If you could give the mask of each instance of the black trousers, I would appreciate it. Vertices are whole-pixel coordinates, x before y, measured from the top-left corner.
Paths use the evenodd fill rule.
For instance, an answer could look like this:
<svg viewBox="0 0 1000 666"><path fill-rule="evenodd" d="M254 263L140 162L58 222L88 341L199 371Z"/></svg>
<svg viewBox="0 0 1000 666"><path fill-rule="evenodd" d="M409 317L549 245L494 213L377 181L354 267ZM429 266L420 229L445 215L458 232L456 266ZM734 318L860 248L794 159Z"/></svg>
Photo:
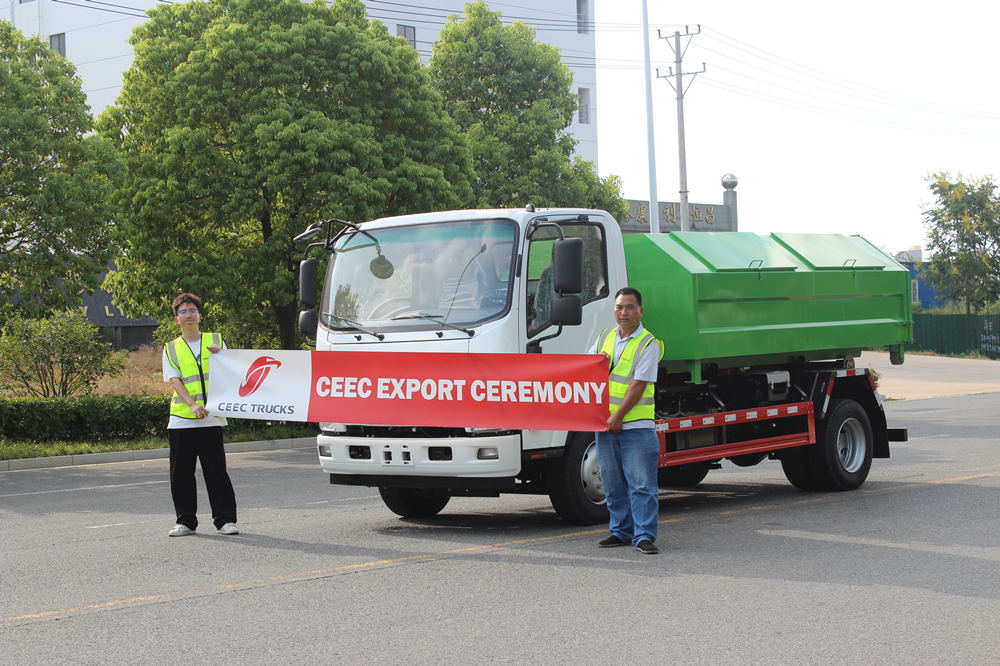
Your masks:
<svg viewBox="0 0 1000 666"><path fill-rule="evenodd" d="M226 468L225 452L221 426L178 429L168 429L171 492L178 524L183 524L192 529L197 528L197 492L195 478L196 461L200 460L203 475L212 511L213 521L217 529L228 523L237 521L236 502L234 490Z"/></svg>

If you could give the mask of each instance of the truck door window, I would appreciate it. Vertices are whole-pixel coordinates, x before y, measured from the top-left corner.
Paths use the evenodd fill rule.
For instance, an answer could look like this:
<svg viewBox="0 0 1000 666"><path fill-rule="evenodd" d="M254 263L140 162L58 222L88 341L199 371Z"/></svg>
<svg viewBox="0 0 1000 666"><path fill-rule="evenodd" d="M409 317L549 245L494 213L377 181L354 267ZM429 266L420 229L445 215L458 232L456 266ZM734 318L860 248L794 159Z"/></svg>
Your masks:
<svg viewBox="0 0 1000 666"><path fill-rule="evenodd" d="M554 294L551 267L553 242L559 235L552 227L539 227L532 236L528 250L526 269L526 323L528 336L532 336L550 324L549 305ZM608 296L606 255L603 230L600 225L571 221L558 221L566 238L582 238L584 242L583 289L580 296L583 304Z"/></svg>

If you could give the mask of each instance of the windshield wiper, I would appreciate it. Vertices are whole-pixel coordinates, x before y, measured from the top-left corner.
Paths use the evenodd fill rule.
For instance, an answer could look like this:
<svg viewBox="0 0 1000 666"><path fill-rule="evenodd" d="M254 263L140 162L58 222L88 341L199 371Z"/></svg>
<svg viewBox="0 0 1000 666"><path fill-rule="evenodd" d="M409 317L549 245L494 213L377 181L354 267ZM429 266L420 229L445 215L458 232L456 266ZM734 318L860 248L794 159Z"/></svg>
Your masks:
<svg viewBox="0 0 1000 666"><path fill-rule="evenodd" d="M375 337L380 341L384 339L384 334L372 331L362 327L359 323L332 313L326 313L323 315L329 319L335 319L349 325L352 329Z"/></svg>
<svg viewBox="0 0 1000 666"><path fill-rule="evenodd" d="M417 319L424 319L436 322L446 327L466 333L469 337L473 337L475 333L474 330L465 328L446 322L442 315L437 315L425 313L416 313L414 314L402 315L392 318L392 320Z"/></svg>

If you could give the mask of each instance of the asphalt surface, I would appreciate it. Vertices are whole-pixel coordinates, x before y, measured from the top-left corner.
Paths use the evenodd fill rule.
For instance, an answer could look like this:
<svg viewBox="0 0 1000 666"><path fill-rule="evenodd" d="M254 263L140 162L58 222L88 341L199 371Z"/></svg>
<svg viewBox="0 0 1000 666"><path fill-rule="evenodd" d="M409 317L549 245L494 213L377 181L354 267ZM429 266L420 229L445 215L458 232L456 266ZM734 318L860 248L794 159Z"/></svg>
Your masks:
<svg viewBox="0 0 1000 666"><path fill-rule="evenodd" d="M166 538L172 522L165 459L30 469L0 473L0 662L5 663L446 663L614 663L654 661L674 663L1000 663L1000 449L1000 393L978 391L973 395L887 401L889 426L910 428L910 442L894 446L892 459L875 461L866 486L850 493L804 493L789 486L775 461L744 469L727 463L693 491L661 491L659 556L644 556L629 548L597 549L605 527L575 528L557 518L544 497L458 498L433 520L402 520L387 511L373 489L329 486L311 448L235 452L228 457L240 505L241 536L215 535L202 494L202 524L196 537Z"/></svg>

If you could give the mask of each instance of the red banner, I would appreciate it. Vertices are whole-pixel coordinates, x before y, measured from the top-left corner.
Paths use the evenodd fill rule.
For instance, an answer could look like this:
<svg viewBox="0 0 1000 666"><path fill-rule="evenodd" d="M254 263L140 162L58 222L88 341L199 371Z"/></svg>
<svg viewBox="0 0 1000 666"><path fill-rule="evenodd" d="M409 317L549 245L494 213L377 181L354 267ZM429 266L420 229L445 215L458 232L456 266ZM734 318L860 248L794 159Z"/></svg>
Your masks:
<svg viewBox="0 0 1000 666"><path fill-rule="evenodd" d="M603 357L592 355L361 352L237 350L223 350L212 357L208 409L216 415L240 418L380 425L464 427L557 430L603 430L608 415L607 364Z"/></svg>
<svg viewBox="0 0 1000 666"><path fill-rule="evenodd" d="M348 352L313 352L311 397L307 420L359 424L447 426L557 430L603 430L608 414L607 391L607 362L596 355L556 355Z"/></svg>

